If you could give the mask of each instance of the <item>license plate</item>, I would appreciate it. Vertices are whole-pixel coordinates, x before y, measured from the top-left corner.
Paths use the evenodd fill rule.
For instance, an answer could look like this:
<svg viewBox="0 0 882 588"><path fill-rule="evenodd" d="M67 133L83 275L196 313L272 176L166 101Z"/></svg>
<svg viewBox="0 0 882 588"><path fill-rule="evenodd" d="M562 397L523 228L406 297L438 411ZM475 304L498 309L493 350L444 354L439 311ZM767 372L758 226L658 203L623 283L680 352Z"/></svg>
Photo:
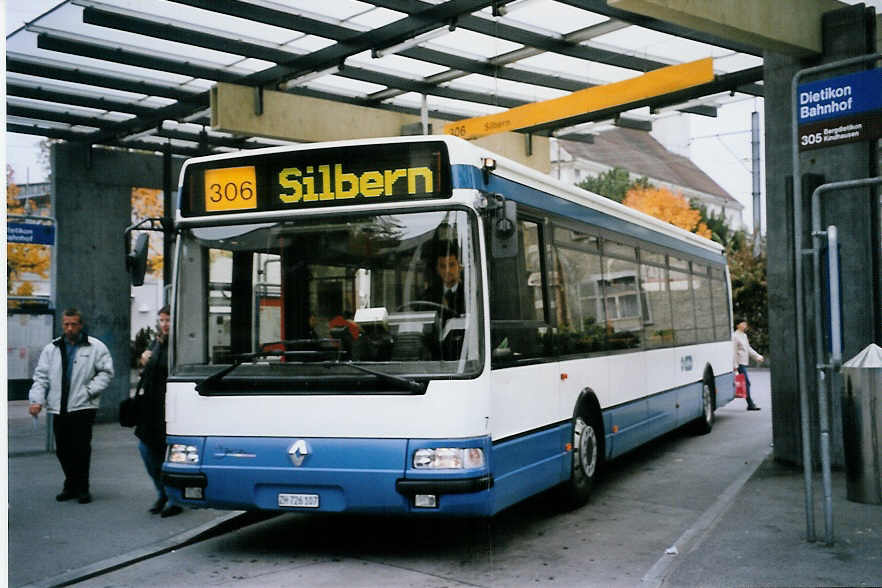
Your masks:
<svg viewBox="0 0 882 588"><path fill-rule="evenodd" d="M310 508L319 508L319 495L315 494L296 494L280 493L278 496L278 506L283 507Z"/></svg>

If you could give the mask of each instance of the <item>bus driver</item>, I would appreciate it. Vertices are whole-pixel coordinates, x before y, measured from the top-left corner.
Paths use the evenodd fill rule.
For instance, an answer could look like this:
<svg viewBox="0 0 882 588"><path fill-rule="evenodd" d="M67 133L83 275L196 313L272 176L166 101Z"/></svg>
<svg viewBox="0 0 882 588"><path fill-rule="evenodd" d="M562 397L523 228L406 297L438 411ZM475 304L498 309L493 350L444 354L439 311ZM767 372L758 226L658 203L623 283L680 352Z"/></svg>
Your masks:
<svg viewBox="0 0 882 588"><path fill-rule="evenodd" d="M443 240L435 243L435 277L422 296L422 300L439 304L441 333L436 333L427 344L433 358L450 360L458 357L462 348L464 329L464 319L458 318L465 314L465 289L462 282L463 266L460 260L459 248L455 241Z"/></svg>
<svg viewBox="0 0 882 588"><path fill-rule="evenodd" d="M453 316L461 316L465 311L465 302L464 289L461 282L462 278L463 267L460 261L458 247L456 242L445 241L437 243L435 269L437 277L424 293L422 299L440 304L444 308L443 313L445 321Z"/></svg>

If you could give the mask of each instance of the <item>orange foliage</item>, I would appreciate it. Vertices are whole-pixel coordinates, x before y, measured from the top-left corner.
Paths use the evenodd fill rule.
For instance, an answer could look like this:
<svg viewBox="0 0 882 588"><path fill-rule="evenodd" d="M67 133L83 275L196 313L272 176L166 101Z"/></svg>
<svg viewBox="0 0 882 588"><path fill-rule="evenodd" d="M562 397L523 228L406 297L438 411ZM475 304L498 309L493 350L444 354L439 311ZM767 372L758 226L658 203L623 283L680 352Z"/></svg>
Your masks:
<svg viewBox="0 0 882 588"><path fill-rule="evenodd" d="M131 217L133 224L150 217L163 217L163 190L134 187L131 194ZM148 254L147 269L150 274L161 278L163 271L163 233L147 232L150 239L150 245ZM132 241L133 243L140 231L132 231Z"/></svg>
<svg viewBox="0 0 882 588"><path fill-rule="evenodd" d="M33 286L28 280L22 280L23 274L34 274L44 279L49 277L49 270L51 266L51 252L49 246L38 244L7 243L7 294L23 296L30 296L33 292ZM21 190L14 182L14 173L12 168L7 165L7 215L28 214L24 206L16 197Z"/></svg>
<svg viewBox="0 0 882 588"><path fill-rule="evenodd" d="M623 204L708 239L711 239L711 231L701 220L699 211L690 207L689 203L683 196L662 188L648 187L650 188L633 188L626 194Z"/></svg>

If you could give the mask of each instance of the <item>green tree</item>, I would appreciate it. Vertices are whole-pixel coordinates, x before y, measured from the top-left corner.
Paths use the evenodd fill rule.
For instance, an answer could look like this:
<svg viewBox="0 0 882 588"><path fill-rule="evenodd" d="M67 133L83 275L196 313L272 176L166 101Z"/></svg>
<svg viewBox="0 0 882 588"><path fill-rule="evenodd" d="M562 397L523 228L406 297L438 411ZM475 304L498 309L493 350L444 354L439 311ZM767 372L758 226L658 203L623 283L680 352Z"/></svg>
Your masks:
<svg viewBox="0 0 882 588"><path fill-rule="evenodd" d="M767 357L769 349L768 314L767 265L765 246L759 256L754 257L748 241L743 238L744 232L738 232L741 237L739 246L733 245L727 252L727 256L731 277L733 308L734 317L746 319L750 327L750 344L761 354Z"/></svg>
<svg viewBox="0 0 882 588"><path fill-rule="evenodd" d="M716 242L728 248L731 240L735 239L736 233L728 226L724 212L717 213L709 212L707 206L701 203L696 199L692 199L690 202L691 207L699 211L701 216L701 220L711 231L711 239ZM742 239L744 235L742 230L740 231Z"/></svg>
<svg viewBox="0 0 882 588"><path fill-rule="evenodd" d="M634 188L641 188L645 189L653 187L646 176L631 181L628 170L619 167L615 167L607 172L601 172L597 177L589 177L576 184L579 187L603 196L620 203L623 202L628 191Z"/></svg>
<svg viewBox="0 0 882 588"><path fill-rule="evenodd" d="M769 346L768 323L767 262L764 244L758 257L753 256L751 241L743 230L733 230L726 222L724 214L709 213L706 206L693 200L691 205L700 212L703 221L711 231L712 239L725 247L731 279L733 310L733 318L742 318L748 321L750 328L750 341L752 346L767 357Z"/></svg>

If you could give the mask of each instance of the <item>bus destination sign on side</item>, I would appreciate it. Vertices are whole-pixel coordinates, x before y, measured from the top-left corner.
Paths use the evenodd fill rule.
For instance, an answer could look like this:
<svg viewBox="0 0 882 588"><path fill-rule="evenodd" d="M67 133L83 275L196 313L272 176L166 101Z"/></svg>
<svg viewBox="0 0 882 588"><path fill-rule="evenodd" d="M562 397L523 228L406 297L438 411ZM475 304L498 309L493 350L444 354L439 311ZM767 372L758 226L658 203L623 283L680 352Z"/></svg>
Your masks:
<svg viewBox="0 0 882 588"><path fill-rule="evenodd" d="M797 113L799 150L806 150L865 140L872 140L882 136L882 69L873 69L804 84L797 87Z"/></svg>
<svg viewBox="0 0 882 588"><path fill-rule="evenodd" d="M405 143L373 146L369 152L346 147L304 151L295 150L237 157L217 162L226 166L215 168L208 164L194 164L186 170L181 203L183 216L257 211L283 210L444 198L451 196L449 163L445 144L434 143Z"/></svg>

